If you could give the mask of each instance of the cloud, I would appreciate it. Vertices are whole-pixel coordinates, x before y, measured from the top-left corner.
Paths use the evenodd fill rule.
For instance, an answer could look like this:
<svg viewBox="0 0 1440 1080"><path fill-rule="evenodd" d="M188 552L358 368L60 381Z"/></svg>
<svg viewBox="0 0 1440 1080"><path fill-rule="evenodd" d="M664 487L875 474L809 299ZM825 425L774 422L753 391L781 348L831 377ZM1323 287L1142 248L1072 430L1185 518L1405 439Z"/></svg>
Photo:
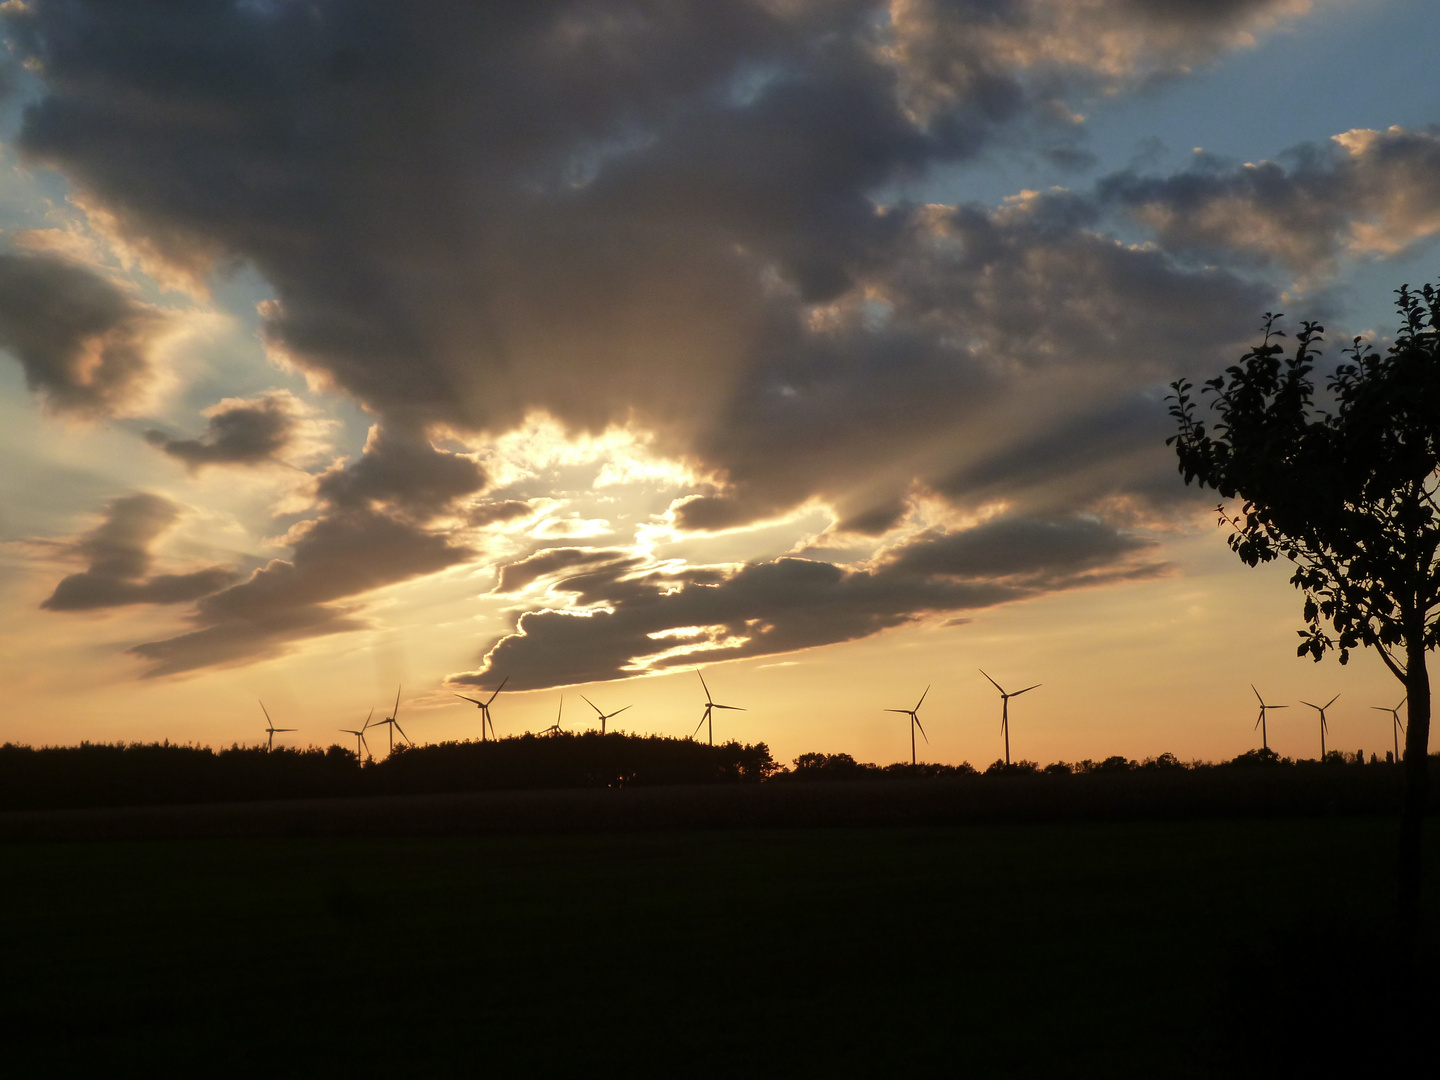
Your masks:
<svg viewBox="0 0 1440 1080"><path fill-rule="evenodd" d="M1070 588L1152 577L1167 567L1145 556L1153 545L1089 518L1000 519L956 533L925 533L868 568L846 569L821 561L785 558L725 569L649 570L623 552L570 550L540 553L514 565L516 588L550 575L552 593L572 593L576 608L529 611L519 615L514 631L491 645L479 670L450 676L451 684L491 686L507 675L518 690L613 679L692 663L783 653L860 638L931 617L948 616Z"/></svg>
<svg viewBox="0 0 1440 1080"><path fill-rule="evenodd" d="M294 641L366 627L356 605L343 602L381 587L445 569L472 556L471 552L417 526L368 509L335 512L300 526L287 538L293 546L292 560L274 560L241 582L202 598L191 618L197 629L169 639L137 645L130 652L155 664L145 673L151 677L174 674L208 666L252 661L279 654Z"/></svg>
<svg viewBox="0 0 1440 1080"><path fill-rule="evenodd" d="M470 525L481 528L505 523L530 515L536 511L530 502L522 500L498 500L500 501L478 503L469 507L466 514L466 520Z"/></svg>
<svg viewBox="0 0 1440 1080"><path fill-rule="evenodd" d="M718 529L823 495L850 517L891 502L911 483L909 462L931 475L952 474L977 441L973 419L1032 391L1017 374L1069 362L1067 331L1077 331L1086 365L1102 344L1117 383L1144 378L1154 329L1205 323L1190 351L1231 343L1222 304L1237 304L1248 323L1270 295L1219 275L1186 272L1153 253L1108 251L1086 222L966 211L878 204L895 184L982 152L994 140L1055 127L1062 97L1178 71L1240 44L1306 4L1270 0L1205 4L1132 0L678 3L574 1L512 8L422 3L212 4L186 14L40 3L14 26L18 50L41 64L41 93L26 113L18 144L29 160L58 168L116 231L191 275L215 260L251 263L275 290L263 326L272 354L357 398L389 427L494 435L541 411L578 433L624 424L654 434L656 452L722 478L731 486L678 511L681 524ZM156 69L150 61L156 39L207 62Z"/></svg>
<svg viewBox="0 0 1440 1080"><path fill-rule="evenodd" d="M314 489L321 501L319 516L294 527L284 539L293 549L291 560L274 559L247 579L202 599L189 618L198 628L169 639L136 645L129 652L153 663L146 673L150 677L176 674L208 666L247 663L281 654L296 641L368 627L359 598L377 589L440 571L475 557L475 552L427 523L485 484L485 474L470 457L437 449L421 434L373 425L359 460L338 463L318 476Z"/></svg>
<svg viewBox="0 0 1440 1080"><path fill-rule="evenodd" d="M1058 119L1069 117L1060 95L1078 90L1114 93L1167 76L1181 74L1229 49L1254 44L1255 36L1311 9L1309 0L897 0L889 6L894 29L893 51L901 78L902 97L913 114L926 119L940 117L959 102L972 103L991 114L1009 109L1029 95L1050 106Z"/></svg>
<svg viewBox="0 0 1440 1080"><path fill-rule="evenodd" d="M97 417L123 411L146 386L153 372L151 352L170 328L170 319L161 311L137 301L110 280L77 263L48 254L0 254L0 345L21 363L28 387L42 395L50 409L77 417Z"/></svg>
<svg viewBox="0 0 1440 1080"><path fill-rule="evenodd" d="M1064 145L1078 126L1071 101L1178 74L1308 8L1298 0L791 0L488 4L319 2L308 4L215 3L186 9L37 2L10 22L17 51L37 72L16 144L28 162L59 169L92 223L160 279L201 283L216 267L251 266L274 291L260 318L271 357L354 400L378 419L362 455L317 477L318 516L290 536L296 552L197 605L192 633L136 648L158 674L273 655L301 638L362 626L364 593L475 557L447 531L519 518L525 490L493 490L482 458L436 447L443 434L477 448L541 415L577 437L625 428L702 485L677 486L675 526L715 531L824 505L852 536L884 536L915 489L938 492L966 511L1003 496L1015 521L1065 523L1023 535L1056 548L1050 576L921 574L894 560L854 571L803 559L662 573L624 552L550 549L502 569L500 591L547 584L610 612L529 612L494 656L531 667L550 648L559 672L617 672L675 646L646 635L699 626L726 656L801 648L1095 579L1141 553L1094 548L1094 565L1065 568L1099 499L1150 498L1158 475L1174 471L1151 418L1164 416L1150 389L1236 353L1279 288L1251 265L1201 266L1177 245L1131 246L1102 234L1124 199L1106 193L1026 192L1002 207L915 205L893 195L938 166L973 160L998 142ZM203 437L163 444L195 467L266 446L258 415L236 415L233 438L216 417ZM793 612L764 600L765 588L795 599Z"/></svg>
<svg viewBox="0 0 1440 1080"><path fill-rule="evenodd" d="M89 561L88 570L65 577L40 607L53 611L83 611L137 604L172 604L193 601L232 584L239 576L230 568L214 566L186 574L148 575L152 560L150 549L154 542L175 524L182 512L180 506L161 496L149 493L138 493L115 499L107 507L104 522L72 544L74 552Z"/></svg>
<svg viewBox="0 0 1440 1080"><path fill-rule="evenodd" d="M149 430L144 433L145 440L166 454L180 460L192 471L211 465L254 465L277 460L291 445L303 407L293 395L283 391L273 391L254 399L225 399L205 411L208 421L206 432L196 440L171 438L161 431Z"/></svg>
<svg viewBox="0 0 1440 1080"><path fill-rule="evenodd" d="M1194 168L1163 178L1125 172L1106 178L1099 187L1100 199L1123 209L1154 231L1157 241L1172 252L1263 264L1278 263L1304 279L1328 276L1343 256L1392 256L1440 231L1440 127L1413 131L1392 127L1384 131L1357 129L1335 136L1328 145L1303 144L1270 161L1233 167L1201 155Z"/></svg>
<svg viewBox="0 0 1440 1080"><path fill-rule="evenodd" d="M424 434L380 425L372 425L362 456L354 464L337 464L317 478L316 494L338 508L387 507L411 516L425 518L449 508L456 500L479 491L488 482L484 471L472 457L437 449Z"/></svg>

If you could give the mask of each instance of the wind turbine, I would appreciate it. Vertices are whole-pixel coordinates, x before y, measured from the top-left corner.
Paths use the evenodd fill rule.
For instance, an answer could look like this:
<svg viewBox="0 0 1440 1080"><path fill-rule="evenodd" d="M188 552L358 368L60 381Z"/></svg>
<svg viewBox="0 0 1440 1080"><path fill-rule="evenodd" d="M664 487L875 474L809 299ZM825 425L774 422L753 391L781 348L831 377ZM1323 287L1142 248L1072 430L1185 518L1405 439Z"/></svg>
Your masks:
<svg viewBox="0 0 1440 1080"><path fill-rule="evenodd" d="M981 669L980 670L982 675L995 686L1002 696L1002 730L1005 741L1005 762L1008 767L1010 763L1010 749L1008 727L1008 702L1010 698L1020 695L1038 687L1043 684L1035 684L1015 692L1007 692L997 682Z"/></svg>
<svg viewBox="0 0 1440 1080"><path fill-rule="evenodd" d="M1325 737L1327 730L1327 724L1325 715L1326 711L1340 695L1338 694L1323 706L1319 706L1302 700L1301 703L1317 710L1319 714L1320 722L1321 752L1321 761L1324 761L1326 752Z"/></svg>
<svg viewBox="0 0 1440 1080"><path fill-rule="evenodd" d="M345 733L355 734L357 738L357 759L361 757L362 747L365 755L373 761L373 756L369 751L367 741L364 734L370 725L370 721L373 716L373 707L361 729L338 729Z"/></svg>
<svg viewBox="0 0 1440 1080"><path fill-rule="evenodd" d="M1268 751L1268 736L1266 720L1268 710L1284 708L1289 706L1281 705L1267 705L1252 683L1252 689L1260 704L1259 716L1254 726L1259 728L1262 732L1262 747Z"/></svg>
<svg viewBox="0 0 1440 1080"><path fill-rule="evenodd" d="M699 731L701 726L708 726L707 740L709 744L713 746L713 726L712 709L723 709L739 711L746 711L744 708L716 703L712 699L706 683L697 667L697 673L705 690L707 701L701 720L692 736Z"/></svg>
<svg viewBox="0 0 1440 1080"><path fill-rule="evenodd" d="M554 724L538 733L541 735L559 735L562 731L560 724L561 716L563 712L563 692L560 699L560 705L557 711L557 718Z"/></svg>
<svg viewBox="0 0 1440 1080"><path fill-rule="evenodd" d="M916 706L912 709L887 709L883 711L909 715L911 721L910 730L912 746L912 765L916 764L915 729L918 727L928 746L928 738L923 731L923 727L918 720L918 711L928 693L929 686L928 684Z"/></svg>
<svg viewBox="0 0 1440 1080"><path fill-rule="evenodd" d="M1370 707L1374 710L1387 712L1393 716L1393 727L1392 732L1395 742L1395 755L1394 759L1397 764L1401 761L1399 742L1399 734L1405 730L1405 726L1399 715L1399 710L1405 703L1408 698L1408 694L1393 709L1382 707Z"/></svg>
<svg viewBox="0 0 1440 1080"><path fill-rule="evenodd" d="M482 718L482 743L486 738L486 727L489 726L491 738L495 738L494 730L489 711L490 705L508 680L508 674L489 698L482 702L476 699L457 694L453 695L473 703L481 710Z"/></svg>
<svg viewBox="0 0 1440 1080"><path fill-rule="evenodd" d="M618 715L631 707L630 704L618 710L607 714L602 711L592 702L582 694L582 699L596 711L601 725L602 735L606 730L606 722L608 719Z"/></svg>
<svg viewBox="0 0 1440 1080"><path fill-rule="evenodd" d="M299 729L282 729L274 727L273 722L269 716L267 711L263 705L263 700L260 703L267 722L267 726L266 730L268 735L267 744L267 752L273 749L273 734L283 732L292 732Z"/></svg>
<svg viewBox="0 0 1440 1080"><path fill-rule="evenodd" d="M389 726L389 752L393 752L393 743L394 733L398 729L404 740L412 746L413 742L398 724L398 707L400 698L401 688L397 686L397 695L394 709L392 715L379 722L375 726Z"/></svg>

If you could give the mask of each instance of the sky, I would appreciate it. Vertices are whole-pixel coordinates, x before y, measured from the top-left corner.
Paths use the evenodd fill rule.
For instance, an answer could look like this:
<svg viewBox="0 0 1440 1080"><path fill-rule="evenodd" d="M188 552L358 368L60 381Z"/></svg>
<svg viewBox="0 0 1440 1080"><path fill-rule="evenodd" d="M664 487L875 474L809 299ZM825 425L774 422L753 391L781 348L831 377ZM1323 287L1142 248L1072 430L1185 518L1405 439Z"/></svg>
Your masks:
<svg viewBox="0 0 1440 1080"><path fill-rule="evenodd" d="M1384 753L1401 688L1375 658L1297 660L1300 601L1284 564L1248 570L1226 548L1212 493L1184 487L1168 447L1167 384L1215 374L1251 346L1264 311L1325 323L1330 358L1356 334L1384 345L1399 284L1433 280L1440 219L1440 32L1424 0L561 0L534 3L4 0L0 114L0 669L8 693L0 740L52 745L91 741L261 742L263 701L289 745L327 745L401 694L400 723L420 743L479 737L476 697L507 683L492 712L498 735L595 725L593 703L630 731L689 736L705 704L697 667L719 703L715 738L766 742L780 762L813 750L885 763L909 755L908 709L923 693L921 760L984 766L1002 755L999 696L979 669L1013 691L1011 749L1016 759L1227 758L1256 746L1254 685L1271 702L1270 745L1289 757L1318 755L1317 704L1333 698L1328 747Z"/></svg>

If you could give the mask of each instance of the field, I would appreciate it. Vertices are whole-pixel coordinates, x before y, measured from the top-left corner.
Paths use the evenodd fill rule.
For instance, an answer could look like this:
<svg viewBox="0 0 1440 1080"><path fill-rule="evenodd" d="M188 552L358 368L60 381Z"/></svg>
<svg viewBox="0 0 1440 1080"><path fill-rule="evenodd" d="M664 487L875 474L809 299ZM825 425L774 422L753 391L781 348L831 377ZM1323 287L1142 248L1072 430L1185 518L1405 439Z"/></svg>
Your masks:
<svg viewBox="0 0 1440 1080"><path fill-rule="evenodd" d="M13 841L0 845L0 915L5 919L3 1005L15 1068L34 1074L94 1074L104 1065L183 1075L574 1075L592 1071L684 1075L817 1072L844 1075L942 1070L980 1075L1221 1076L1311 1061L1381 1063L1405 1021L1384 947L1394 826L1388 817L1337 815L1168 821L1062 821L878 828L790 828L460 836L351 836ZM1426 925L1437 926L1433 889ZM1440 856L1432 826L1429 865Z"/></svg>

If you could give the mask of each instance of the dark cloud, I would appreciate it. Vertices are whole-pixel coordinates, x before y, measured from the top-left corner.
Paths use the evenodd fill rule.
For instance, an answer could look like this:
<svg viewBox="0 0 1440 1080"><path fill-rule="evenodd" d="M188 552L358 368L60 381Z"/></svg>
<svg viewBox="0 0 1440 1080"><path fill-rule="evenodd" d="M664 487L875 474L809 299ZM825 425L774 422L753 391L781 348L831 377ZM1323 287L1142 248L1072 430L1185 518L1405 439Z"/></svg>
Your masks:
<svg viewBox="0 0 1440 1080"><path fill-rule="evenodd" d="M0 345L21 363L28 386L43 395L48 405L58 411L84 416L106 415L126 406L144 386L151 372L150 352L169 320L159 311L137 301L113 282L78 264L48 254L0 254Z"/></svg>
<svg viewBox="0 0 1440 1080"><path fill-rule="evenodd" d="M317 494L335 507L385 506L422 519L445 510L456 500L482 489L486 483L486 475L471 457L439 450L424 435L378 425L372 427L362 456L352 464L336 466L322 474L317 482Z"/></svg>
<svg viewBox="0 0 1440 1080"><path fill-rule="evenodd" d="M194 633L137 648L162 673L268 655L298 639L362 624L353 597L472 557L435 530L447 514L477 523L524 511L467 506L488 484L476 461L435 447L442 433L502 433L542 410L576 432L628 424L715 482L673 508L681 528L721 530L823 500L855 534L881 535L919 484L965 505L1004 496L1017 519L1067 523L1026 535L1057 547L1051 577L960 577L906 571L903 558L858 572L798 559L665 578L630 558L557 549L504 568L499 589L547 580L612 614L529 613L495 653L539 686L542 652L564 673L617 672L676 626L726 626L726 655L756 655L858 636L932 613L960 612L1102 573L1063 565L1084 535L1075 512L1113 494L1145 494L1167 453L1138 412L1116 431L1096 421L1117 398L1138 409L1145 391L1241 347L1276 285L1197 265L1178 249L1129 247L1099 234L1121 196L1051 192L996 208L912 206L890 195L938 164L968 161L1000 139L1068 147L1074 128L1068 97L1114 90L1202 63L1293 7L1287 0L1094 0L908 0L667 0L261 4L125 5L37 0L11 22L17 53L38 74L17 144L28 161L60 169L91 216L155 274L202 279L217 266L252 265L275 292L261 319L270 350L370 409L379 421L362 456L317 478L320 517L294 535L295 555L200 603ZM185 444L196 459L223 452L215 432Z"/></svg>
<svg viewBox="0 0 1440 1080"><path fill-rule="evenodd" d="M1116 564L1128 556L1154 546L1153 542L1124 534L1098 520L1082 516L1059 519L1004 518L958 532L926 534L902 547L886 565L893 573L961 579L1012 579L1018 576L1033 586L1062 587L1073 582L1075 574Z"/></svg>
<svg viewBox="0 0 1440 1080"><path fill-rule="evenodd" d="M494 593L512 593L520 591L541 578L582 567L611 566L624 562L628 565L627 553L611 549L551 548L536 553L501 567Z"/></svg>
<svg viewBox="0 0 1440 1080"><path fill-rule="evenodd" d="M490 686L506 675L518 690L621 678L642 670L794 651L863 637L932 616L952 615L1068 588L1155 576L1166 567L1142 556L1150 545L1086 517L1051 520L1002 519L954 534L925 534L868 569L847 570L825 562L791 558L748 564L734 571L642 571L620 552L556 552L543 564L555 590L573 593L582 610L529 611L519 616L515 630L492 645L480 670L451 676L453 684ZM707 648L664 655L668 650L696 644ZM584 565L582 573L564 574L565 565ZM539 568L534 557L525 561L526 573Z"/></svg>
<svg viewBox="0 0 1440 1080"><path fill-rule="evenodd" d="M533 513L535 508L528 502L523 500L501 500L473 505L466 511L466 520L471 526L482 527L513 521Z"/></svg>
<svg viewBox="0 0 1440 1080"><path fill-rule="evenodd" d="M254 465L274 460L289 447L296 428L296 401L289 395L272 394L245 401L227 400L209 411L206 434L196 439L173 438L160 431L151 430L144 433L146 441L186 464L193 471L208 465Z"/></svg>
<svg viewBox="0 0 1440 1080"><path fill-rule="evenodd" d="M1301 277L1324 276L1345 253L1391 255L1440 230L1440 127L1411 132L1394 126L1386 131L1358 130L1339 135L1326 145L1303 144L1273 160L1236 166L1201 155L1192 168L1169 176L1147 176L1131 171L1105 178L1098 187L1098 197L1105 204L1121 207L1154 231L1157 241L1171 251L1214 259L1279 264Z"/></svg>
<svg viewBox="0 0 1440 1080"><path fill-rule="evenodd" d="M18 49L40 69L43 91L27 109L18 145L31 160L59 167L131 245L178 271L199 272L216 260L248 260L276 290L264 320L270 345L406 430L503 431L538 407L577 429L627 422L654 432L661 452L691 455L734 486L679 510L681 524L712 529L751 520L821 494L850 516L903 493L915 473L950 474L975 447L974 418L1027 391L1006 364L1086 365L1101 345L1113 383L1148 377L1154 331L1204 324L1189 348L1198 353L1222 340L1228 304L1251 318L1261 292L1216 275L1184 273L1155 254L1114 249L1087 231L1095 208L1043 199L1046 213L958 214L947 243L924 208L876 206L888 186L982 151L997 134L1062 123L1061 97L1193 65L1274 19L1287 3L1069 2L743 2L349 3L212 3L184 8L38 2L14 24Z"/></svg>
<svg viewBox="0 0 1440 1080"><path fill-rule="evenodd" d="M185 574L149 575L152 544L181 517L180 506L156 494L138 493L113 500L106 509L105 521L72 545L75 553L89 560L88 570L65 577L40 607L54 611L81 611L137 604L171 604L193 601L232 584L239 576L229 568L215 566Z"/></svg>
<svg viewBox="0 0 1440 1080"><path fill-rule="evenodd" d="M294 641L368 626L355 605L342 602L375 589L445 569L474 554L412 524L370 510L359 509L333 513L303 526L290 538L294 552L291 560L274 560L244 581L202 599L191 617L198 629L169 639L138 645L130 652L154 663L146 675L168 675L207 666L250 661L277 654Z"/></svg>
<svg viewBox="0 0 1440 1080"><path fill-rule="evenodd" d="M863 303L838 313L824 333L793 333L771 363L756 369L732 397L723 421L706 430L700 451L706 460L726 463L727 491L678 503L674 514L681 527L713 530L772 515L819 494L848 517L894 502L916 480L970 504L997 494L1052 510L1125 489L1125 479L1174 470L1163 443L1164 407L1158 397L1136 392L1214 364L1244 348L1259 312L1275 300L1274 288L1219 269L1185 270L1159 251L1121 245L1095 232L1104 207L1092 197L1063 193L1031 198L997 210L911 208L911 237L883 277L873 283L880 322L869 324ZM1027 447L1048 449L1042 463Z"/></svg>

